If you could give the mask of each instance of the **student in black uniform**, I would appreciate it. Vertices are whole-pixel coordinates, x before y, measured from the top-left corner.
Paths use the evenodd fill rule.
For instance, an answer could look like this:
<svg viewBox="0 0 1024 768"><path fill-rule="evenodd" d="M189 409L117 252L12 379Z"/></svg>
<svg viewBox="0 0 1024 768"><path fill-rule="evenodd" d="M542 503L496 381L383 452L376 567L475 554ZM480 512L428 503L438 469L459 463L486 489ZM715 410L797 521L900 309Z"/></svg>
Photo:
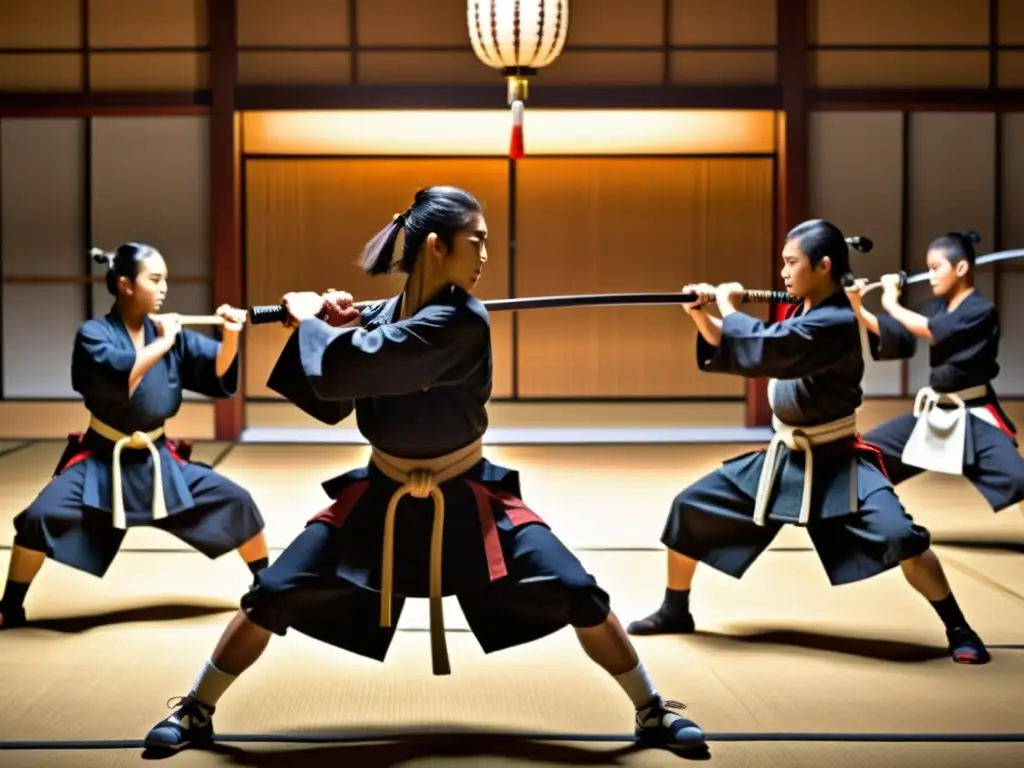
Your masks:
<svg viewBox="0 0 1024 768"><path fill-rule="evenodd" d="M123 243L112 254L93 249L93 259L107 267L106 284L115 301L108 315L86 321L76 333L71 360L71 381L91 416L87 432L72 435L52 479L29 506L14 519L15 535L6 588L0 603L0 630L26 625L24 602L30 585L47 558L101 578L115 559L129 526L150 526L165 530L212 559L237 549L254 574L269 563L263 518L249 493L205 464L190 462L186 451L165 436L165 423L180 410L184 389L215 398L233 397L238 387L238 341L247 313L224 305L216 311L225 320L221 342L181 327L170 317L157 324L148 316L159 310L167 294L167 264L158 250L144 243Z"/></svg>
<svg viewBox="0 0 1024 768"><path fill-rule="evenodd" d="M908 359L915 354L918 337L929 342L930 383L918 392L913 413L903 414L871 430L864 438L882 450L891 480L897 485L927 470L965 476L996 512L1018 505L1024 498L1024 460L1018 450L1015 426L1000 404L992 383L999 373L1000 321L995 307L976 288L974 282L975 244L981 239L974 231L941 235L930 244L926 257L933 297L915 312L902 306L899 275L884 275L882 304L886 314L875 315L863 307L859 291L852 292L851 301L862 325L868 330L871 355L877 360Z"/></svg>
<svg viewBox="0 0 1024 768"><path fill-rule="evenodd" d="M176 749L213 738L213 710L229 685L260 656L272 633L282 635L290 628L340 648L383 662L406 597L431 597L435 671L446 665L440 621L440 594L456 594L471 628L486 653L530 642L572 625L586 653L616 679L635 705L635 731L640 742L675 750L702 746L704 736L699 726L670 710L679 706L660 697L610 606L608 596L543 521L520 500L518 473L483 459L481 446L492 383L492 359L489 317L482 303L471 295L486 260L487 227L479 204L470 194L452 187L431 187L418 192L412 206L368 243L362 266L372 275L390 272L396 239L404 229L405 243L399 267L408 274L404 293L358 312L348 294L289 294L282 299L296 327L272 373L268 385L320 421L336 424L355 410L360 430L374 448L370 464L324 483L333 504L315 517L270 568L260 574L189 693L174 713L150 730L145 743L151 748ZM326 309L331 322L316 318Z"/></svg>
<svg viewBox="0 0 1024 768"><path fill-rule="evenodd" d="M768 325L737 310L742 285L688 286L683 291L715 295L723 319L711 318L699 302L686 306L698 329L697 362L703 371L770 378L769 395L776 433L768 449L740 455L684 490L675 499L661 540L668 548L668 588L660 610L629 625L631 635L694 632L689 603L691 583L698 561L739 579L787 523L806 526L832 585L858 582L900 565L910 584L929 600L946 626L949 649L956 661L979 664L989 659L984 645L963 617L935 554L930 550L930 534L907 515L888 480L879 451L858 438L855 413L861 403L864 362L857 319L840 281L850 272L848 242L864 250L870 243L860 238L848 241L837 227L823 220L812 220L795 227L786 237L782 274L789 294L804 298L784 321Z"/></svg>

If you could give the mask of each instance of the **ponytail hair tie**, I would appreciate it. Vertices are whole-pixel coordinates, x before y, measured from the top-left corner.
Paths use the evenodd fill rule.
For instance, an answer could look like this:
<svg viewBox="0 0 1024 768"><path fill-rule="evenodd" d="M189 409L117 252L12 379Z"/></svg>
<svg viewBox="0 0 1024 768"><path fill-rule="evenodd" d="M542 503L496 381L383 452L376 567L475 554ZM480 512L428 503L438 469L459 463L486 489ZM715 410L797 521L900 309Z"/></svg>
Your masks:
<svg viewBox="0 0 1024 768"><path fill-rule="evenodd" d="M105 264L110 270L113 266L114 254L107 252L102 249L93 247L95 248L90 249L90 255L97 264Z"/></svg>

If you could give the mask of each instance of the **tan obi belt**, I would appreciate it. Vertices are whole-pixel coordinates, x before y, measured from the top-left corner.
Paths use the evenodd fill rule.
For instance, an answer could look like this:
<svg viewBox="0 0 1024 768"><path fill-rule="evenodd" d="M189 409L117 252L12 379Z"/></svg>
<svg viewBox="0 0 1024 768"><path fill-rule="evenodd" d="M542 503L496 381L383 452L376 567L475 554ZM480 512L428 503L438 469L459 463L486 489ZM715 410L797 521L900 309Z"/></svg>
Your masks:
<svg viewBox="0 0 1024 768"><path fill-rule="evenodd" d="M167 514L162 479L162 470L160 457L154 441L164 435L164 427L148 432L137 431L130 435L125 434L107 425L94 416L90 420L89 429L114 443L112 459L112 523L115 528L126 529L127 525L123 496L121 462L121 453L124 448L137 449L148 448L153 460L153 485L152 518L156 520L165 518Z"/></svg>
<svg viewBox="0 0 1024 768"><path fill-rule="evenodd" d="M986 407L966 408L965 401L976 400L987 396L988 385L980 385L952 393L939 393L927 386L919 390L915 399L913 414L917 420L901 456L902 463L925 470L954 475L962 475L968 421L966 417L968 413L1000 429L999 423ZM947 409L938 407L943 401L952 404L955 408Z"/></svg>
<svg viewBox="0 0 1024 768"><path fill-rule="evenodd" d="M434 505L434 517L432 526L429 568L430 633L433 671L435 675L451 674L445 639L442 597L442 562L445 507L440 485L467 472L483 458L482 439L478 440L452 453L435 458L409 459L391 456L373 447L370 461L388 478L402 484L391 497L386 511L381 574L381 627L390 627L393 588L394 552L394 533L397 508L402 498L408 494L416 498L432 497Z"/></svg>
<svg viewBox="0 0 1024 768"><path fill-rule="evenodd" d="M773 426L776 431L767 449L755 499L754 522L763 527L766 523L769 504L777 475L781 448L783 444L792 451L801 451L806 453L804 480L799 520L799 525L808 525L810 517L814 470L813 447L857 436L856 414L820 425L797 427L786 425L773 415ZM856 509L857 503L856 465L851 475L852 509Z"/></svg>

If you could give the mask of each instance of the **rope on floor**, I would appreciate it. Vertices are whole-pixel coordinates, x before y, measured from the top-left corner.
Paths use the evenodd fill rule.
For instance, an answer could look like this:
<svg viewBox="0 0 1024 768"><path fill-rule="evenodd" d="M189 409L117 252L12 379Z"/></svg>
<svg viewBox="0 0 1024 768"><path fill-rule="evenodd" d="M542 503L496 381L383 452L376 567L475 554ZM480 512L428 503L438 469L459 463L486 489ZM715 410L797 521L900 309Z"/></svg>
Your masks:
<svg viewBox="0 0 1024 768"><path fill-rule="evenodd" d="M452 732L410 729L406 730L336 733L224 734L216 736L215 743L280 743L333 744L387 742L427 737L432 739L487 736L492 738L550 742L635 743L635 737L631 734L535 733L511 731ZM852 743L1024 743L1024 733L822 733L724 732L706 734L706 742L813 742ZM26 750L90 750L145 749L142 739L121 740L23 741L0 741L0 751Z"/></svg>

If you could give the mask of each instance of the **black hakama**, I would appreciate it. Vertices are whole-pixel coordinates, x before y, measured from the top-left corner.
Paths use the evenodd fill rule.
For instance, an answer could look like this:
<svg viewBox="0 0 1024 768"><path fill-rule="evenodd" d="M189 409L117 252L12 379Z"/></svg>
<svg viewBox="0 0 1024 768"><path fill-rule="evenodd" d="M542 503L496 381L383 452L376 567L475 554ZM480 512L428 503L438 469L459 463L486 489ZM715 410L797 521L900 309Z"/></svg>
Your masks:
<svg viewBox="0 0 1024 768"><path fill-rule="evenodd" d="M967 422L965 433L962 473L997 512L1020 503L1024 498L1024 461L1019 452L1015 426L1001 406L991 383L998 376L999 318L995 307L978 292L974 290L951 312L946 301L940 298L925 302L917 311L927 318L932 337L929 349L929 385L936 393L953 393L975 388L984 388L985 395L964 400ZM887 470L895 485L922 473L924 469L903 463L902 456L918 420L911 412L884 423L870 431L864 438L882 450ZM879 334L869 333L869 347L874 360L896 360L912 358L916 351L916 336L889 315L879 314ZM988 418L981 418L970 411L983 408ZM951 404L941 401L937 407L949 410Z"/></svg>
<svg viewBox="0 0 1024 768"><path fill-rule="evenodd" d="M174 347L146 372L133 393L129 394L129 375L135 361L135 346L119 317L112 311L108 316L87 321L76 334L72 359L72 383L93 418L121 433L155 432L180 410L183 389L216 398L232 397L238 388L238 358L222 378L215 373L219 342L187 329L179 332ZM127 526L152 526L169 532L212 559L240 547L264 529L264 521L249 493L205 464L188 461L188 449L161 436L153 441L159 456L167 517L153 519L154 478L152 457L149 450L125 448L121 454L122 492ZM83 434L72 434L53 478L27 509L15 517L15 544L96 576L104 576L117 553L127 530L113 526L113 442L91 427ZM157 339L155 324L145 320L145 344Z"/></svg>
<svg viewBox="0 0 1024 768"><path fill-rule="evenodd" d="M766 326L760 320L738 312L724 318L721 346L715 348L698 336L698 364L703 371L774 379L772 405L775 416L787 426L812 427L850 417L860 404L863 361L856 318L844 293L837 293L805 313L798 305L786 320ZM854 436L813 448L814 468L808 532L832 585L850 583L875 576L925 552L930 546L930 532L914 523L895 494L878 449ZM806 453L782 446L764 526L754 522L755 500L767 451L752 451L728 461L680 493L674 501L661 539L667 548L739 579L776 536L783 524L797 524L803 495Z"/></svg>
<svg viewBox="0 0 1024 768"><path fill-rule="evenodd" d="M397 457L423 459L449 454L480 439L486 430L492 373L489 317L481 302L460 289L446 289L407 320L398 321L401 295L363 311L361 328L333 329L319 319L303 321L287 343L267 385L322 422L337 423L355 410L360 430L372 445ZM241 605L251 621L279 635L291 628L334 646L383 662L406 597L428 597L429 551L434 512L431 500L406 497L399 503L395 529L394 575L391 628L380 627L382 554L385 510L398 485L372 463L323 483L332 504L312 518L305 529L270 567L259 573ZM442 593L457 596L471 629L486 653L531 642L568 626L587 627L601 625L610 612L608 596L556 535L521 499L518 472L483 459L465 473L439 485L445 499Z"/></svg>

